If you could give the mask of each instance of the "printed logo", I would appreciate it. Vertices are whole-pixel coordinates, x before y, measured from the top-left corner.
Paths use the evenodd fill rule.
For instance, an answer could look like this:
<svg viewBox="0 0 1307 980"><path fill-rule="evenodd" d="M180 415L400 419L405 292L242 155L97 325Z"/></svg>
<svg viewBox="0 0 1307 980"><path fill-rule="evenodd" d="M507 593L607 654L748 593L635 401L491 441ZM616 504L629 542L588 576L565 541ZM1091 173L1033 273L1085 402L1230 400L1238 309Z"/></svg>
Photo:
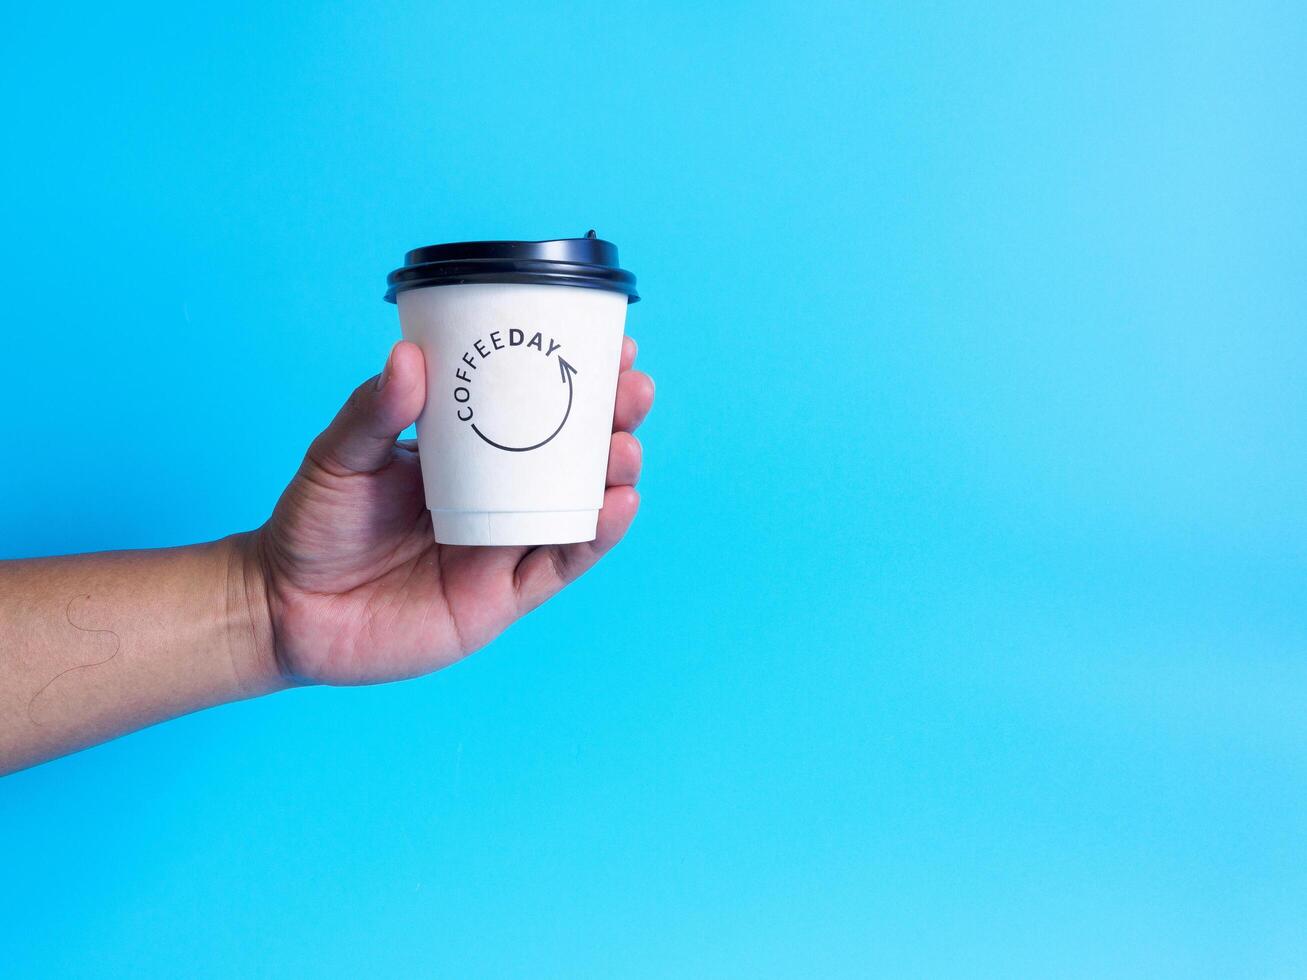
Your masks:
<svg viewBox="0 0 1307 980"><path fill-rule="evenodd" d="M452 391L457 419L467 423L476 436L492 447L507 452L527 452L545 446L560 433L570 416L574 394L574 377L580 372L559 353L562 345L538 332L528 337L524 330L512 328L507 331L492 331L486 338L478 338L462 356L462 363L454 372L458 383ZM477 394L488 386L477 381L490 376L496 377L496 387L512 386L515 391L524 392L527 400L539 402L539 413L527 418L507 417Z"/></svg>

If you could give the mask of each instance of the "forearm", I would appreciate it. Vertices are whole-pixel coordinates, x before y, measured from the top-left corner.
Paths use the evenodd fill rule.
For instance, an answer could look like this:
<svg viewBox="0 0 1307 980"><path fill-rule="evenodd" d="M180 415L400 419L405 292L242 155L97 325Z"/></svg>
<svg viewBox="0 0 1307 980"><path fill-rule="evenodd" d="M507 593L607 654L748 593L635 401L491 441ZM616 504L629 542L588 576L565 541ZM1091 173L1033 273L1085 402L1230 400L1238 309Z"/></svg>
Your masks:
<svg viewBox="0 0 1307 980"><path fill-rule="evenodd" d="M101 554L0 563L0 773L12 771L201 708L271 692L286 685L276 667L260 565L253 552L253 536L237 535L217 542L181 548Z"/></svg>

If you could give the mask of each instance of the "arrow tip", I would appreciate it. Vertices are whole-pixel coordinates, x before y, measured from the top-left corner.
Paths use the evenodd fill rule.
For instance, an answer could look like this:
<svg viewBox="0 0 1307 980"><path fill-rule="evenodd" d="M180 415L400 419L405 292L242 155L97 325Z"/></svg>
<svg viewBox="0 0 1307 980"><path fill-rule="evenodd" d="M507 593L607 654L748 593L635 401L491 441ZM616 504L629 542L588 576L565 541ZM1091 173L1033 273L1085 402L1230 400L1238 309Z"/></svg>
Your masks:
<svg viewBox="0 0 1307 980"><path fill-rule="evenodd" d="M560 367L560 372L561 380L565 383L569 381L569 371L572 374L579 374L578 370L560 355L558 359Z"/></svg>

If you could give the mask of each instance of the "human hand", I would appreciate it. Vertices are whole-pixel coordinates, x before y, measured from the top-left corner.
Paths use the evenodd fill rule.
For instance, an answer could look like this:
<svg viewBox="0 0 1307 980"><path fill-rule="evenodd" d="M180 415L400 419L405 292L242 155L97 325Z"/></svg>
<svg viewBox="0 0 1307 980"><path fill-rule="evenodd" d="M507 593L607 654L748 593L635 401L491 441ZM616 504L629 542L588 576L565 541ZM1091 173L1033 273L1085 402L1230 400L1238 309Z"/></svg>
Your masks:
<svg viewBox="0 0 1307 980"><path fill-rule="evenodd" d="M632 369L637 345L624 338L605 493L594 542L533 547L473 547L436 544L425 504L416 441L396 441L397 435L417 418L425 401L425 369L422 351L409 341L396 344L381 375L362 384L312 446L267 523L253 535L252 546L263 576L277 666L288 680L302 683L365 684L417 676L447 665L476 650L588 569L623 537L638 509L637 483L642 465L641 446L632 434L652 406L654 387L650 377Z"/></svg>

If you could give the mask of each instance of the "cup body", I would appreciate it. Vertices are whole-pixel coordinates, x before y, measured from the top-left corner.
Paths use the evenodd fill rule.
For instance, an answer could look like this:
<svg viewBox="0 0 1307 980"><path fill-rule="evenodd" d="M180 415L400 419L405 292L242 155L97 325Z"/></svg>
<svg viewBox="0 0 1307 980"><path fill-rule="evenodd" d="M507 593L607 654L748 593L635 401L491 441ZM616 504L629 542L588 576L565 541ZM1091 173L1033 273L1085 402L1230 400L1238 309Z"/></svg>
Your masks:
<svg viewBox="0 0 1307 980"><path fill-rule="evenodd" d="M603 495L627 302L626 295L602 289L550 284L501 282L439 285L404 290L396 296L403 336L421 346L426 360L427 400L417 425L422 474L436 541L448 545L535 545L593 540Z"/></svg>

